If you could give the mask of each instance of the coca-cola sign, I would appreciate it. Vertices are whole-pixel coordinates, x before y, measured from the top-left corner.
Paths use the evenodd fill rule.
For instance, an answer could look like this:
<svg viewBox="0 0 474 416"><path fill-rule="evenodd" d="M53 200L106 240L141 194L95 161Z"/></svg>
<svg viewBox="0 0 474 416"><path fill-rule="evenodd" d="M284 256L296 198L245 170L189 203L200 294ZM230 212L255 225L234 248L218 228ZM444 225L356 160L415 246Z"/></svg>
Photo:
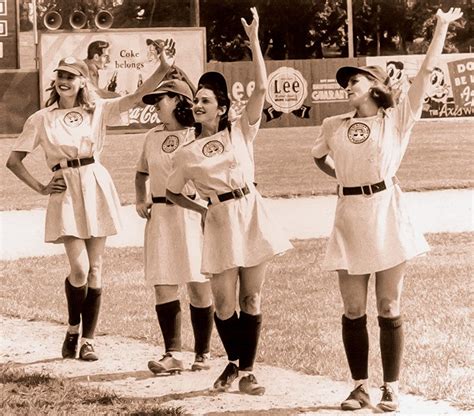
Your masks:
<svg viewBox="0 0 474 416"><path fill-rule="evenodd" d="M134 125L139 124L143 126L143 128L149 128L154 126L160 122L156 111L154 106L150 105L147 105L143 107L135 107L129 110L129 121L130 125Z"/></svg>

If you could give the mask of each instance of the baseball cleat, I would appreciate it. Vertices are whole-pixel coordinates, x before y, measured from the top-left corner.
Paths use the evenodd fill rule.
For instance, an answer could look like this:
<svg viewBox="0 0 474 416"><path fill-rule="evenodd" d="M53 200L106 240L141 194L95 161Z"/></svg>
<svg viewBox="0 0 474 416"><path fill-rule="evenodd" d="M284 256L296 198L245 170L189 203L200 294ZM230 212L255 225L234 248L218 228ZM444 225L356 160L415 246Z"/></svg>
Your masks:
<svg viewBox="0 0 474 416"><path fill-rule="evenodd" d="M232 383L238 376L238 370L237 366L233 363L229 362L221 374L214 383L213 387L215 391L223 392L227 391L230 387Z"/></svg>
<svg viewBox="0 0 474 416"><path fill-rule="evenodd" d="M350 394L341 404L341 410L349 410L351 411L360 409L370 405L370 399L369 395L364 388L362 384L353 390Z"/></svg>
<svg viewBox="0 0 474 416"><path fill-rule="evenodd" d="M208 356L205 354L196 354L195 356L195 360L191 367L191 370L194 371L208 370L210 369L209 360Z"/></svg>
<svg viewBox="0 0 474 416"><path fill-rule="evenodd" d="M79 354L79 359L85 361L97 361L98 357L94 349L93 345L88 342L86 342L81 346Z"/></svg>
<svg viewBox="0 0 474 416"><path fill-rule="evenodd" d="M393 412L398 410L399 404L398 396L397 395L390 386L385 385L380 387L382 391L382 397L380 401L377 405L377 409L378 408L385 412Z"/></svg>
<svg viewBox="0 0 474 416"><path fill-rule="evenodd" d="M66 359L67 358L74 358L76 357L77 349L78 345L79 335L80 334L76 333L75 334L67 332L62 347L62 357Z"/></svg>
<svg viewBox="0 0 474 416"><path fill-rule="evenodd" d="M246 394L253 395L263 395L265 392L265 387L259 385L254 375L253 374L249 374L249 375L242 377L239 381L239 391Z"/></svg>
<svg viewBox="0 0 474 416"><path fill-rule="evenodd" d="M183 362L173 357L171 353L166 353L160 360L156 361L152 360L148 362L148 367L151 372L155 374L163 374L167 373L170 374L181 373L184 369Z"/></svg>

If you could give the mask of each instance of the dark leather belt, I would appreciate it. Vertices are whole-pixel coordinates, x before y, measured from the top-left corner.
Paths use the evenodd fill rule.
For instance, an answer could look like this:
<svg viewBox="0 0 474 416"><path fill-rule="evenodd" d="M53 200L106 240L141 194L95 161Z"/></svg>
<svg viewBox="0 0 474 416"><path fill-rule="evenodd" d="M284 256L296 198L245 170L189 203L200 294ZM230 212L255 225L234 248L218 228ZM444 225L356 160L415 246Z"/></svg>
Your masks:
<svg viewBox="0 0 474 416"><path fill-rule="evenodd" d="M387 189L387 186L384 180L374 184L369 185L365 185L354 187L342 187L342 193L344 196L357 195L364 195L369 196ZM392 179L393 183L396 183L396 179L395 177Z"/></svg>
<svg viewBox="0 0 474 416"><path fill-rule="evenodd" d="M164 204L173 205L173 202L168 199L164 196L156 196L158 197L153 196L152 198L152 202L158 204ZM195 194L191 195L187 195L187 197L193 200L197 197L196 196Z"/></svg>
<svg viewBox="0 0 474 416"><path fill-rule="evenodd" d="M90 158L73 159L67 160L67 167L71 167L76 168L94 163L95 161L94 157L88 157ZM60 163L55 165L51 168L53 172L54 172L62 168L61 164Z"/></svg>
<svg viewBox="0 0 474 416"><path fill-rule="evenodd" d="M217 195L218 198L220 202L222 202L233 199L239 199L250 193L250 190L246 184L244 187L235 189L229 192ZM208 199L208 205L212 204L211 199Z"/></svg>

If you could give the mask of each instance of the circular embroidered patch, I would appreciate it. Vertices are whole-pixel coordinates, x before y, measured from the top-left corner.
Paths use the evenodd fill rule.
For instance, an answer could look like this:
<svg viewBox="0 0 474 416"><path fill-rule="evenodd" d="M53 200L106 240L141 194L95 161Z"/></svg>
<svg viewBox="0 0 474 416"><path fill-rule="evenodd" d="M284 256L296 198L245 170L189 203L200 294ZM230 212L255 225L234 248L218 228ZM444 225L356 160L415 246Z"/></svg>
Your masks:
<svg viewBox="0 0 474 416"><path fill-rule="evenodd" d="M224 149L224 145L219 141L217 140L213 140L208 142L203 146L202 150L203 154L207 157L212 157L217 155L223 153Z"/></svg>
<svg viewBox="0 0 474 416"><path fill-rule="evenodd" d="M82 114L76 111L72 111L67 113L64 117L64 121L66 125L72 127L76 127L82 124L83 120L83 118Z"/></svg>
<svg viewBox="0 0 474 416"><path fill-rule="evenodd" d="M365 124L360 122L356 122L349 127L347 135L348 135L348 138L351 142L355 144L359 144L364 142L369 138L370 134L370 127Z"/></svg>
<svg viewBox="0 0 474 416"><path fill-rule="evenodd" d="M178 136L174 135L171 135L167 136L162 145L162 150L166 153L171 153L175 151L178 148L179 144L179 140Z"/></svg>

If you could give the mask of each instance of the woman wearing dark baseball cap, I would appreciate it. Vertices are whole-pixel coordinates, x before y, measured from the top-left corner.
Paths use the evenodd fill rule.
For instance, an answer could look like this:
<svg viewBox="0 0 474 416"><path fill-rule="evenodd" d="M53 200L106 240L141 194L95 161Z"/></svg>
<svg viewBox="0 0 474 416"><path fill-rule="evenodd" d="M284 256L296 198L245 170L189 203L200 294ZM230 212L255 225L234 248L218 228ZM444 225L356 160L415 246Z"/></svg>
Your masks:
<svg viewBox="0 0 474 416"><path fill-rule="evenodd" d="M228 117L230 102L225 78L219 72L206 72L198 82L198 89L194 99L193 111L196 122L196 139L180 149L174 159L174 168L168 179L167 196L181 206L198 212L202 217L204 233L201 271L209 276L216 310L214 319L218 333L227 354L228 363L212 386L217 391L225 391L231 388L233 382L239 377L239 390L243 393L253 395L263 395L266 388L258 382L253 372L262 323L261 298L267 263L272 257L291 248L291 244L275 222L271 218L263 200L254 184L254 174L253 143L259 128L267 83L266 69L258 39L258 15L255 8L251 8L253 20L249 26L243 18L242 23L249 39L252 52L255 77L255 87L241 115L231 122ZM192 181L201 197L209 202L206 208L183 196L183 187L188 180Z"/></svg>
<svg viewBox="0 0 474 416"><path fill-rule="evenodd" d="M436 30L425 58L405 97L395 101L387 73L380 66L342 67L337 71L336 80L347 93L352 112L325 119L312 151L316 165L324 172L338 180L338 199L334 224L323 265L324 270L337 271L344 310L342 318L342 338L354 385L353 391L341 404L342 410L356 410L369 405L368 358L369 344L366 309L369 276L374 273L383 374L382 397L377 406L382 411L396 411L399 406L399 374L401 365L404 339L400 300L407 261L430 250L426 240L412 223L402 192L395 176L405 153L414 124L420 118L424 96L430 81L430 73L442 51L449 23L461 17L461 9L450 9L446 14L438 9Z"/></svg>
<svg viewBox="0 0 474 416"><path fill-rule="evenodd" d="M99 160L104 144L107 125L127 124L129 108L139 103L143 94L150 92L164 77L174 61L174 43L169 41L161 55L161 63L150 77L135 93L112 99L101 99L90 93L87 66L82 60L72 57L62 58L54 71L56 76L50 88L51 94L45 107L29 117L8 158L7 167L22 181L38 193L50 196L46 215L45 242L64 244L70 267L70 271L65 281L65 289L68 311L68 326L62 349L62 358L75 358L78 352L80 360L93 361L98 359L93 340L101 303L101 272L106 238L117 233L120 228L120 200L109 173ZM46 186L30 174L23 163L23 159L39 145L44 149L47 163L52 172L52 178Z"/></svg>
<svg viewBox="0 0 474 416"><path fill-rule="evenodd" d="M188 290L190 313L195 342L194 346L195 360L191 367L192 371L209 369L210 340L213 324L212 298L209 280L200 273L201 260L202 232L199 214L171 203L166 197L166 182L173 165L174 156L179 149L194 139L192 104L193 94L188 84L184 80L172 79L160 83L154 91L144 96L142 100L145 104L154 105L161 123L147 133L135 176L136 208L138 215L147 220L144 241L145 282L148 286L153 287L155 296L155 310L164 341L165 353L160 359L148 361L148 367L154 374L181 372L184 368L181 353L181 304L179 298L179 285L185 284ZM196 191L192 183L187 183L184 193L196 201ZM147 182L151 193L151 201L147 196Z"/></svg>

